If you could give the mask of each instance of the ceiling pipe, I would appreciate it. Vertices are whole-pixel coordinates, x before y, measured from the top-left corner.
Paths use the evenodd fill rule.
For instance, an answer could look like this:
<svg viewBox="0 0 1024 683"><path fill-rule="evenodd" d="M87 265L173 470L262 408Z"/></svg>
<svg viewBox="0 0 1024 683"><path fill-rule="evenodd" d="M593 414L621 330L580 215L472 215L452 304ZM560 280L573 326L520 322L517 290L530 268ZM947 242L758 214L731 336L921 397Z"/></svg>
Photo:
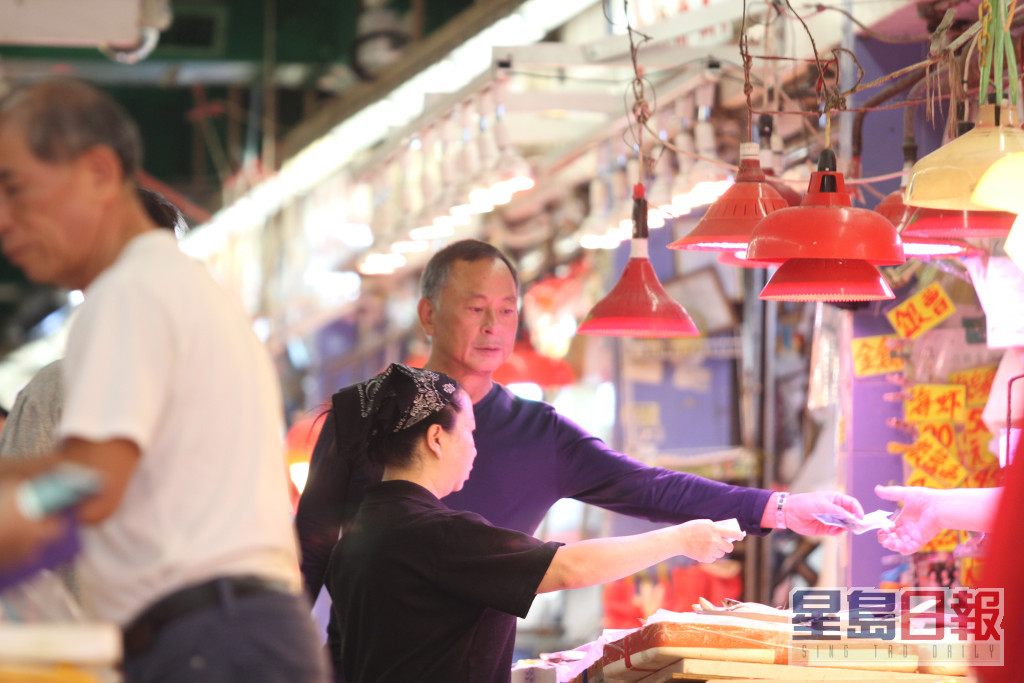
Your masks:
<svg viewBox="0 0 1024 683"><path fill-rule="evenodd" d="M140 34L139 41L134 45L126 47L119 47L108 45L99 46L99 51L113 61L123 64L132 65L148 57L156 47L159 41L160 33L165 30L171 25L173 18L173 13L170 6L170 0L141 0L140 23Z"/></svg>

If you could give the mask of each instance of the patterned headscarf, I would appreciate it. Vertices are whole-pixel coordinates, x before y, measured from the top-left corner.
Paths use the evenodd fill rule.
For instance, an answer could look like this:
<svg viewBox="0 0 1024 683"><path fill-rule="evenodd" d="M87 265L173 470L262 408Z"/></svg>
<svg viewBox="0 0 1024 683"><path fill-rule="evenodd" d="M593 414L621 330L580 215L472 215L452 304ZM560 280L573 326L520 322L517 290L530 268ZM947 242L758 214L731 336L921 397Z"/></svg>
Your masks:
<svg viewBox="0 0 1024 683"><path fill-rule="evenodd" d="M366 488L381 481L384 468L369 457L368 451L372 438L383 431L398 432L415 425L453 402L459 384L443 373L392 364L385 371L368 381L342 388L331 397L335 438L330 453L318 457L315 451L310 470L318 473L314 480L336 482L347 492L342 498L341 520L344 527L350 523L364 497ZM337 530L332 530L324 537L324 543L333 545L337 538Z"/></svg>
<svg viewBox="0 0 1024 683"><path fill-rule="evenodd" d="M438 412L453 401L457 388L456 382L446 375L430 370L413 368L393 362L386 370L370 380L358 385L361 417L371 423L367 436L373 436L385 428L395 433L412 427L428 417Z"/></svg>

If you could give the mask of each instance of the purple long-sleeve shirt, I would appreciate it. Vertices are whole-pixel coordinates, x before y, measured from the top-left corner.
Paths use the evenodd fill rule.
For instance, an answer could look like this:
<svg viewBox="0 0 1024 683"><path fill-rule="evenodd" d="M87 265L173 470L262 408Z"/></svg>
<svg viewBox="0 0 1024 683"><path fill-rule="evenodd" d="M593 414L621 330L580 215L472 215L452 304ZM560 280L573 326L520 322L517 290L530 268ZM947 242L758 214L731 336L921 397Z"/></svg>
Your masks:
<svg viewBox="0 0 1024 683"><path fill-rule="evenodd" d="M720 519L737 518L745 532L765 534L759 523L771 492L726 484L690 474L651 467L614 450L545 403L520 398L496 383L486 396L474 406L477 455L470 478L463 489L442 499L448 507L478 513L495 525L533 534L552 505L561 498L572 498L613 511L658 522L677 523L700 518ZM308 480L295 519L302 552L302 572L311 598L315 600L320 590L330 553L342 524L353 516L359 501L345 499L359 495L345 492L361 489L365 480L371 483L381 477L365 464L342 463L335 452L335 422L327 419L315 448Z"/></svg>

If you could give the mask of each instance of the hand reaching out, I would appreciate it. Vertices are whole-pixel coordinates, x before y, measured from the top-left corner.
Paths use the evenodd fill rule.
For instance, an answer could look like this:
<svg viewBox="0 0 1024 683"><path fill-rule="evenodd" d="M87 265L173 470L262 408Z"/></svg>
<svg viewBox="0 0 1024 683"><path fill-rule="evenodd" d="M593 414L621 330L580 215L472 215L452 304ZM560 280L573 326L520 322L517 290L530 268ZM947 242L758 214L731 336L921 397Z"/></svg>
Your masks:
<svg viewBox="0 0 1024 683"><path fill-rule="evenodd" d="M790 494L785 506L785 521L787 528L803 535L837 535L846 531L841 528L823 524L812 515L816 513L828 513L841 514L846 511L859 519L864 516L863 508L857 499L834 491L819 491L806 493Z"/></svg>
<svg viewBox="0 0 1024 683"><path fill-rule="evenodd" d="M881 499L903 503L903 509L896 521L894 528L888 531L880 530L878 534L878 540L885 548L904 554L910 554L917 551L943 530L944 526L940 519L940 494L938 490L924 487L886 486L875 486L875 492Z"/></svg>
<svg viewBox="0 0 1024 683"><path fill-rule="evenodd" d="M698 519L681 524L676 527L682 535L680 554L687 556L700 562L710 562L720 558L733 550L733 541L741 540L745 536L744 532L730 528L725 522L714 522L708 519Z"/></svg>

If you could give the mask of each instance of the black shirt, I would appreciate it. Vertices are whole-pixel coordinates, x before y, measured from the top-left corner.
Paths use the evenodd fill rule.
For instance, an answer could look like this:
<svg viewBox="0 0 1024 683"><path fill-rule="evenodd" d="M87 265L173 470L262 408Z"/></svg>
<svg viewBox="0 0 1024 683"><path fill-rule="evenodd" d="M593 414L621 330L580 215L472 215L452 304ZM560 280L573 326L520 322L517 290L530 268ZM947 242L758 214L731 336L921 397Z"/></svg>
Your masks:
<svg viewBox="0 0 1024 683"><path fill-rule="evenodd" d="M335 615L342 627L341 642L344 673L350 683L378 681L463 681L475 683L509 680L517 617L525 617L560 543L542 541L521 532L494 527L477 514L451 510L426 489L409 481L387 481L370 487L350 527L332 553L326 577Z"/></svg>

